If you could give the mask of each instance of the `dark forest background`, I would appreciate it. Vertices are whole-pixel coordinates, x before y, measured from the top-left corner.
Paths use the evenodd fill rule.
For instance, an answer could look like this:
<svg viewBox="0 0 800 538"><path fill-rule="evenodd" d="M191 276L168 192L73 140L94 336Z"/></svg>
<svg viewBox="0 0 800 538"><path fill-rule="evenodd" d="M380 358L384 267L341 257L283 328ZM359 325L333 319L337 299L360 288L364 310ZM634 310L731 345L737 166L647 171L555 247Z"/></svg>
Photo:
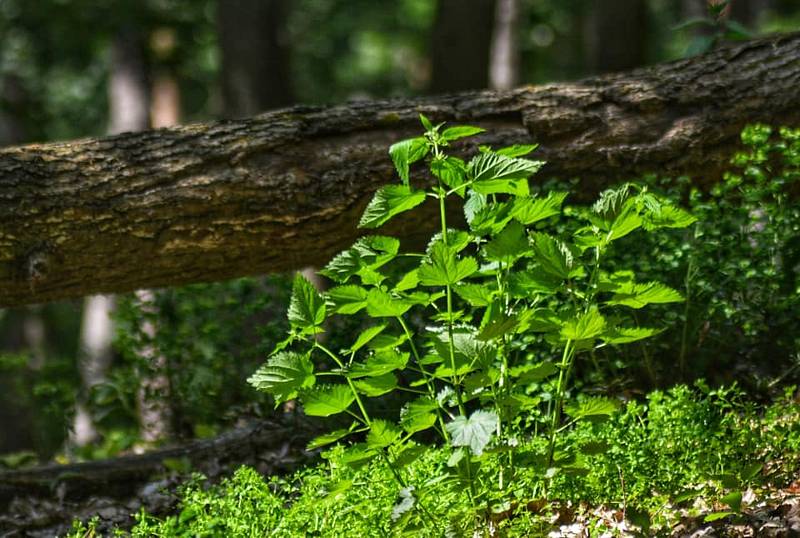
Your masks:
<svg viewBox="0 0 800 538"><path fill-rule="evenodd" d="M733 41L773 32L795 30L800 24L800 4L794 0L734 0L728 3L700 0L165 0L120 1L78 0L0 0L0 146L62 140L162 127L194 121L242 117L293 104L318 105L353 100L409 96L570 80L690 56ZM0 463L9 466L55 457L61 460L102 457L176 439L210 436L247 415L268 413L272 406L243 383L283 331L287 276L278 275L170 290L144 290L125 297L91 297L81 300L0 311Z"/></svg>

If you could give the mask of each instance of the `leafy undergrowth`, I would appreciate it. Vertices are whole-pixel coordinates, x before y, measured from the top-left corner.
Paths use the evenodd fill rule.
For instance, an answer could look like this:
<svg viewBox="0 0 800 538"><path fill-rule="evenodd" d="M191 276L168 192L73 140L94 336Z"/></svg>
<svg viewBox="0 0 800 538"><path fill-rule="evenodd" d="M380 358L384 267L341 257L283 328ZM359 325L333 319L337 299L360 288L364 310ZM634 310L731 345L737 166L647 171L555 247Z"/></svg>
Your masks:
<svg viewBox="0 0 800 538"><path fill-rule="evenodd" d="M630 402L603 423L582 422L565 436L559 447L561 465L555 474L543 472L533 462L547 449L546 442L529 441L518 451L510 498L486 500L484 513L475 513L466 490L447 464L454 452L451 448L421 448L417 458L406 466L408 489L401 489L385 465L379 460L344 465L341 446L324 453L324 462L287 478L263 479L256 471L245 466L219 485L206 487L199 475L185 487L176 514L162 519L141 512L129 534L135 537L244 536L584 536L670 535L693 526L732 526L754 520L754 514L793 513L796 522L797 470L800 466L800 406L790 392L761 412L735 388L711 390L701 383L694 388L676 387L667 392L652 392L644 403ZM479 480L497 481L502 453L487 452L479 470ZM91 524L76 524L72 537L92 536Z"/></svg>

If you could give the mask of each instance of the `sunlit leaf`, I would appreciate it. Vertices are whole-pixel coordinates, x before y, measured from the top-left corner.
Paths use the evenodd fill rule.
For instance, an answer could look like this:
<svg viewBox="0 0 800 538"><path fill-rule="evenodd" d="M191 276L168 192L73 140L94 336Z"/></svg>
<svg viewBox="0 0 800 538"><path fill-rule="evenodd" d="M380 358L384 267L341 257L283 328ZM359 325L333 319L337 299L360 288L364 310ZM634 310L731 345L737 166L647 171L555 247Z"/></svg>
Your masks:
<svg viewBox="0 0 800 538"><path fill-rule="evenodd" d="M396 442L402 436L402 431L395 425L387 421L379 419L375 419L371 421L369 433L367 435L366 441L367 447L377 449L384 448Z"/></svg>
<svg viewBox="0 0 800 538"><path fill-rule="evenodd" d="M257 389L267 392L273 396L277 405L296 397L299 390L312 387L316 381L313 371L313 365L308 355L291 352L281 352L270 357L266 364L262 365L247 381Z"/></svg>
<svg viewBox="0 0 800 538"><path fill-rule="evenodd" d="M343 412L353 403L355 396L347 385L340 384L338 385L330 385L303 391L301 395L305 413L310 416L314 416L325 417Z"/></svg>
<svg viewBox="0 0 800 538"><path fill-rule="evenodd" d="M311 283L299 273L294 276L292 294L288 311L288 318L291 326L295 328L301 329L305 332L321 332L321 326L325 319L326 313L325 302Z"/></svg>
<svg viewBox="0 0 800 538"><path fill-rule="evenodd" d="M592 418L605 417L609 416L616 412L619 406L618 402L609 398L597 397L591 397L580 402L565 406L564 412L575 420L579 420Z"/></svg>
<svg viewBox="0 0 800 538"><path fill-rule="evenodd" d="M389 293L378 288L374 288L369 290L367 297L367 313L372 317L396 317L401 315L408 311L412 304L402 299L393 296Z"/></svg>
<svg viewBox="0 0 800 538"><path fill-rule="evenodd" d="M561 331L562 337L573 341L589 340L602 334L605 327L605 319L596 308L593 308L573 319L566 321Z"/></svg>
<svg viewBox="0 0 800 538"><path fill-rule="evenodd" d="M354 353L360 349L383 331L388 325L384 323L370 327L361 332L356 340L350 348L350 352Z"/></svg>
<svg viewBox="0 0 800 538"><path fill-rule="evenodd" d="M348 377L352 379L364 377L375 377L382 376L392 371L405 368L409 358L409 353L402 353L389 349L385 349L376 352L368 358L365 362L353 364L347 374Z"/></svg>
<svg viewBox="0 0 800 538"><path fill-rule="evenodd" d="M327 302L335 313L346 315L354 314L361 310L367 306L367 290L361 286L353 285L344 285L330 288L326 293Z"/></svg>
<svg viewBox="0 0 800 538"><path fill-rule="evenodd" d="M429 153L428 141L423 137L418 137L397 142L390 147L389 152L396 169L404 184L408 185L409 179L409 165L425 157Z"/></svg>
<svg viewBox="0 0 800 538"><path fill-rule="evenodd" d="M481 455L495 433L499 424L499 419L496 413L490 411L478 410L471 414L469 418L463 416L459 416L445 425L446 429L450 433L452 446L459 447L469 447L473 453L477 456Z"/></svg>
<svg viewBox="0 0 800 538"><path fill-rule="evenodd" d="M390 372L376 377L364 377L353 382L357 390L361 393L369 397L377 397L392 391L397 387L397 379L394 374Z"/></svg>
<svg viewBox="0 0 800 538"><path fill-rule="evenodd" d="M567 195L567 192L550 192L545 198L535 197L519 197L515 199L512 212L513 218L522 224L526 225L530 225L547 218L560 214L562 205Z"/></svg>
<svg viewBox="0 0 800 538"><path fill-rule="evenodd" d="M426 196L425 191L419 190L413 190L409 185L386 185L377 191L363 213L358 226L362 228L377 228L398 214L410 210L422 203Z"/></svg>
<svg viewBox="0 0 800 538"><path fill-rule="evenodd" d="M479 127L463 125L465 126L456 126L445 129L442 133L442 138L448 141L451 141L466 137L473 136L480 133L485 132L485 129Z"/></svg>

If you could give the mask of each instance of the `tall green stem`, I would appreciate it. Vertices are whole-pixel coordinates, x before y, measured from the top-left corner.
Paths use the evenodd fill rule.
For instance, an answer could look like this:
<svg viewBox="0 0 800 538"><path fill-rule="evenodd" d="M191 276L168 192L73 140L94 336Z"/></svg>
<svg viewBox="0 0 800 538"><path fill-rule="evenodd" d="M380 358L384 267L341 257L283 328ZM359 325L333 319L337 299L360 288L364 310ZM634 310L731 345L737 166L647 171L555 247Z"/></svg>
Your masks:
<svg viewBox="0 0 800 538"><path fill-rule="evenodd" d="M446 290L447 312L447 329L448 333L450 362L454 380L453 387L456 397L460 414L466 417L466 411L461 391L456 375L455 349L453 331L452 290L450 284L446 284ZM445 192L440 184L438 191L438 195L440 208L440 217L443 243L447 248L448 244L445 198Z"/></svg>
<svg viewBox="0 0 800 538"><path fill-rule="evenodd" d="M553 462L558 426L561 420L562 407L568 381L572 358L574 355L574 348L572 340L567 340L562 355L559 376L556 389L556 397L554 407L551 414L551 419L547 460L548 467L552 466Z"/></svg>
<svg viewBox="0 0 800 538"><path fill-rule="evenodd" d="M425 381L429 396L436 402L436 394L431 375L427 372L421 362L421 358L413 341L412 334L407 325L401 316L396 317L409 341L413 356ZM440 409L438 406L436 410L438 420L442 435L446 443L450 443L450 437L448 432L445 427L445 423Z"/></svg>

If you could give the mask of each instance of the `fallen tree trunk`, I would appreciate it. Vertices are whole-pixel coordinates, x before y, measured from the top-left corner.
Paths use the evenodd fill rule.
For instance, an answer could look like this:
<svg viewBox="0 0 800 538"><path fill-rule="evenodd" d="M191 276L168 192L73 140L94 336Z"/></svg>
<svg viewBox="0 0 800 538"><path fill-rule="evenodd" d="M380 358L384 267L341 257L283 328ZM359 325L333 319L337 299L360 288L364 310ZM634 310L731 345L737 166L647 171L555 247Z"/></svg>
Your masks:
<svg viewBox="0 0 800 538"><path fill-rule="evenodd" d="M466 122L486 127L489 132L473 142L486 144L541 143L538 155L549 162L542 176L580 177L587 193L604 184L650 172L690 175L710 181L717 178L736 144L741 127L749 122L792 123L800 119L800 33L753 41L686 60L573 83L526 87L504 92L476 92L422 99L361 102L326 108L295 107L244 120L219 122L63 143L17 147L0 151L0 307L102 293L211 281L322 264L335 252L350 245L358 233L354 225L375 188L392 180L393 171L386 153L389 143L420 132L416 115L422 111L435 121ZM423 211L415 212L390 231L402 235L429 234L435 220ZM466 143L456 148L463 153L475 148Z"/></svg>
<svg viewBox="0 0 800 538"><path fill-rule="evenodd" d="M194 441L182 446L155 450L139 455L127 455L110 459L71 464L51 464L28 469L10 470L0 470L0 508L16 497L32 496L37 497L58 497L62 499L75 500L98 494L113 497L130 495L140 484L160 474L167 474L177 466L186 466L190 469L208 474L219 468L230 465L238 466L247 463L255 465L258 454L265 451L285 451L290 446L294 449L301 447L313 436L311 428L296 424L278 424L268 421L259 421L247 426L232 430L212 439Z"/></svg>

